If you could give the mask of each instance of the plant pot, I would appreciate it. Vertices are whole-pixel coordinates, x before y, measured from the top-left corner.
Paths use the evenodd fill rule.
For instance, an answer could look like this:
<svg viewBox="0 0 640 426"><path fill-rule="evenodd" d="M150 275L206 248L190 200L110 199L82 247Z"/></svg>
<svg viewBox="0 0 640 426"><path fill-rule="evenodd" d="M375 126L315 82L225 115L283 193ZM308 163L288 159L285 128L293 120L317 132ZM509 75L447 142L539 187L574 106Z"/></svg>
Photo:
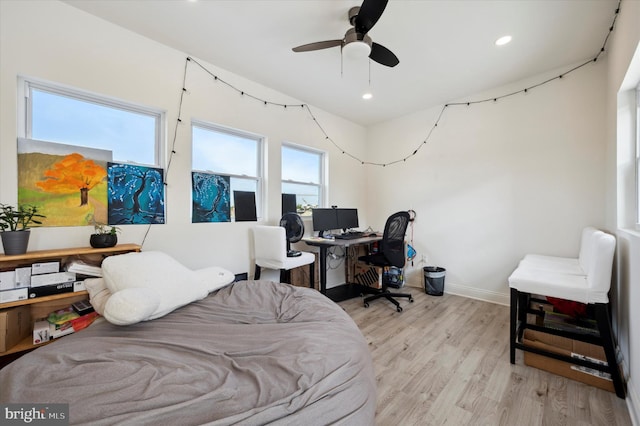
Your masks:
<svg viewBox="0 0 640 426"><path fill-rule="evenodd" d="M90 245L94 248L106 248L115 246L117 243L117 235L111 234L92 234L90 237Z"/></svg>
<svg viewBox="0 0 640 426"><path fill-rule="evenodd" d="M20 230L18 231L8 231L0 232L0 234L2 241L4 252L7 255L15 255L22 254L26 253L28 245L30 234L30 230Z"/></svg>

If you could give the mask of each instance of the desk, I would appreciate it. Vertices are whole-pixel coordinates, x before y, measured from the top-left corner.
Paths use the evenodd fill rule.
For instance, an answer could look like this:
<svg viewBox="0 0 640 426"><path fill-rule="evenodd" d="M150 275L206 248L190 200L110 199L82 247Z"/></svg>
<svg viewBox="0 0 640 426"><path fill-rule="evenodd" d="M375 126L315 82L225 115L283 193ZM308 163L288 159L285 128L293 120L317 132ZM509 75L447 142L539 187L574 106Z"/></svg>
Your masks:
<svg viewBox="0 0 640 426"><path fill-rule="evenodd" d="M320 263L319 280L320 278L320 292L325 295L327 295L326 281L327 271L327 249L336 246L344 247L346 252L346 248L350 246L371 244L371 243L382 240L382 236L364 236L364 237L352 239L329 239L314 237L303 238L302 241L311 246L319 247L320 251L319 257ZM346 253L345 255L345 272L347 272L348 264L347 265ZM346 285L350 285L350 283L345 283ZM344 275L348 276L348 272Z"/></svg>

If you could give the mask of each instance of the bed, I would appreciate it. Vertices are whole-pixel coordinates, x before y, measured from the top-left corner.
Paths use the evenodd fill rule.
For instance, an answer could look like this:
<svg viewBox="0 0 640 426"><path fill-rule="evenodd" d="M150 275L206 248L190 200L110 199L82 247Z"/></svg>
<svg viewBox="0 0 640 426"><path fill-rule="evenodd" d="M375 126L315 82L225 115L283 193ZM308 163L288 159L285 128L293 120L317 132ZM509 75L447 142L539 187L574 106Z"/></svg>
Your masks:
<svg viewBox="0 0 640 426"><path fill-rule="evenodd" d="M185 305L159 318L124 326L115 325L103 319L86 329L29 353L0 370L1 403L69 403L70 424L162 424L261 425L265 424L300 425L329 424L368 425L374 423L376 396L373 367L366 341L352 319L337 305L315 290L267 281L239 281L214 291L204 298Z"/></svg>

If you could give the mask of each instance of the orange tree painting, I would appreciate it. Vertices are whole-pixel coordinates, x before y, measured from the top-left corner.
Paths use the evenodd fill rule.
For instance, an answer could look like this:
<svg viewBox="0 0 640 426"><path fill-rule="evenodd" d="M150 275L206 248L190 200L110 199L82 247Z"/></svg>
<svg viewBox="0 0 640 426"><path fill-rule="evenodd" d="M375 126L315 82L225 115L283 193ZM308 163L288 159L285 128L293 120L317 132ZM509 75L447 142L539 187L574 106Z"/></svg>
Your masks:
<svg viewBox="0 0 640 426"><path fill-rule="evenodd" d="M105 179L107 173L105 169L97 164L93 160L85 159L81 154L73 153L68 155L44 172L45 179L36 183L36 186L46 192L57 194L80 194L80 206L88 205L89 191Z"/></svg>
<svg viewBox="0 0 640 426"><path fill-rule="evenodd" d="M74 152L63 155L55 155L44 153L31 152L18 154L19 170L19 202L37 203L48 218L42 222L44 226L76 226L89 225L95 221L106 223L107 219L107 182L106 162L86 158L81 154Z"/></svg>

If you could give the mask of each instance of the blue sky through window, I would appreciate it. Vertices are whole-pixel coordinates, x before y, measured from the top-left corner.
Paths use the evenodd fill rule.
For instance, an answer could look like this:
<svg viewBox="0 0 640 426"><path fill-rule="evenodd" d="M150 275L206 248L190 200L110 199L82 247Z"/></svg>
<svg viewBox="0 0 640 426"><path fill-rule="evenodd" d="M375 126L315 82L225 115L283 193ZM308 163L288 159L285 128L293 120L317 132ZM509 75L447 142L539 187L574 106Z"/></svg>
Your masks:
<svg viewBox="0 0 640 426"><path fill-rule="evenodd" d="M159 117L134 112L34 89L31 91L32 113L31 138L34 139L113 151L113 160L117 162L132 162L149 165L157 165L155 158L156 121Z"/></svg>

